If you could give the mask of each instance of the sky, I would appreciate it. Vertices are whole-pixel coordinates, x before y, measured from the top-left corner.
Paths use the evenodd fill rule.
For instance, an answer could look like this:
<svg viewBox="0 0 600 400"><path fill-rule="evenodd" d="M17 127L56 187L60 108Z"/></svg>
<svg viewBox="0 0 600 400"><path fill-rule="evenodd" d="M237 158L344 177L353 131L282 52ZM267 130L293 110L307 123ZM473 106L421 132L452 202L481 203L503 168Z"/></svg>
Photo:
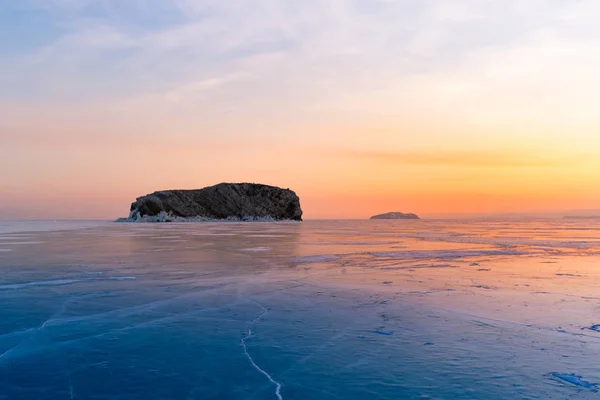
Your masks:
<svg viewBox="0 0 600 400"><path fill-rule="evenodd" d="M305 218L362 218L388 211L414 212L425 217L503 213L565 212L600 208L600 24L600 2L592 0L307 0L0 0L0 218L114 218L126 215L134 198L161 189L194 189L222 182L257 182L291 188L300 196Z"/></svg>

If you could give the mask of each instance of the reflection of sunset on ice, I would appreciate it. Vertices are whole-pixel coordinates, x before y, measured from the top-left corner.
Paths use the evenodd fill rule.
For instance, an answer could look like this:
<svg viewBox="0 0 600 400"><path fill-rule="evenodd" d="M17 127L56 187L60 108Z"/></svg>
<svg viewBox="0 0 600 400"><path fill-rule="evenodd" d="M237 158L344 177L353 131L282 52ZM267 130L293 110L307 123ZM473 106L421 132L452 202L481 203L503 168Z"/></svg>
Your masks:
<svg viewBox="0 0 600 400"><path fill-rule="evenodd" d="M0 261L4 273L0 291L3 307L0 313L0 394L16 398L57 397L72 390L75 398L158 397L301 398L330 399L333 385L338 398L363 399L374 393L390 399L417 397L474 398L594 398L600 377L594 363L599 321L594 319L600 274L596 267L600 259L600 228L593 220L562 220L481 221L473 220L247 222L147 224L143 223L62 222L15 223L0 233Z"/></svg>

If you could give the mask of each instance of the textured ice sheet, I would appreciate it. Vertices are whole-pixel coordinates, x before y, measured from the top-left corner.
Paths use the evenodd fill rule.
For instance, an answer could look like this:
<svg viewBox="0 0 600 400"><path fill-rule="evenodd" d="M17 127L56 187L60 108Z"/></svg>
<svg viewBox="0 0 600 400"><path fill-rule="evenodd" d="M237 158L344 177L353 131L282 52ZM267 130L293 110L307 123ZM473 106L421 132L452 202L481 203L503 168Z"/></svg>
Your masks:
<svg viewBox="0 0 600 400"><path fill-rule="evenodd" d="M575 375L571 374L551 373L550 375L555 378L573 385L581 387L588 389L592 389L595 392L597 392L597 384L586 381L580 376Z"/></svg>
<svg viewBox="0 0 600 400"><path fill-rule="evenodd" d="M38 281L19 283L0 285L0 290L15 290L33 287L44 286L56 286L67 285L81 282L102 280L115 281L133 280L136 277L128 276L108 276L106 277L91 277L85 278L63 279L59 279L44 281Z"/></svg>
<svg viewBox="0 0 600 400"><path fill-rule="evenodd" d="M404 259L421 259L425 258L448 259L453 259L469 257L494 256L509 256L522 255L526 254L525 252L512 250L427 250L425 251L407 251L385 252L373 252L371 254L377 257L382 257Z"/></svg>
<svg viewBox="0 0 600 400"><path fill-rule="evenodd" d="M261 247L246 248L241 250L243 250L249 252L262 252L269 251L270 249L269 247L263 246L259 246Z"/></svg>
<svg viewBox="0 0 600 400"><path fill-rule="evenodd" d="M29 237L15 240L37 242L0 254L0 398L30 399L83 398L278 399L444 398L450 399L597 398L599 335L595 329L600 277L594 252L572 246L553 247L557 243L584 241L575 231L592 237L600 232L581 222L558 225L539 221L514 223L426 221L408 225L397 222L346 221L308 222L300 224L243 223L117 224L42 232L26 225ZM452 237L502 238L520 244L516 247L441 241L417 239L421 233ZM548 249L526 242L548 243ZM395 249L401 242L406 251Z"/></svg>
<svg viewBox="0 0 600 400"><path fill-rule="evenodd" d="M334 261L340 258L338 257L340 256L332 255L320 255L318 256L304 256L294 257L292 258L292 262L300 264L320 263Z"/></svg>
<svg viewBox="0 0 600 400"><path fill-rule="evenodd" d="M549 239L543 240L538 240L527 237L512 236L480 237L471 234L447 233L443 234L422 232L409 234L404 236L418 239L430 241L449 242L471 244L486 244L505 247L515 247L519 246L540 247L578 249L584 249L600 247L600 240L593 238L596 240L553 240Z"/></svg>

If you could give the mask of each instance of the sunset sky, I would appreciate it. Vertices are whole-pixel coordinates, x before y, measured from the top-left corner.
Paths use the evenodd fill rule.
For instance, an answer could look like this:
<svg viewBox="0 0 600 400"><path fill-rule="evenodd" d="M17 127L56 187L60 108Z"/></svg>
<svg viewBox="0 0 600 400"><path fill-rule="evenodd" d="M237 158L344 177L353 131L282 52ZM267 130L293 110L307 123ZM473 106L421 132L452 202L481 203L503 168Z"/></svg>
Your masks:
<svg viewBox="0 0 600 400"><path fill-rule="evenodd" d="M387 211L415 212L425 217L512 212L563 212L600 208L600 2L591 0L300 0L0 0L0 218L111 218L125 216L134 197L160 189L197 188L223 182L257 182L292 188L299 194L306 218L361 218Z"/></svg>

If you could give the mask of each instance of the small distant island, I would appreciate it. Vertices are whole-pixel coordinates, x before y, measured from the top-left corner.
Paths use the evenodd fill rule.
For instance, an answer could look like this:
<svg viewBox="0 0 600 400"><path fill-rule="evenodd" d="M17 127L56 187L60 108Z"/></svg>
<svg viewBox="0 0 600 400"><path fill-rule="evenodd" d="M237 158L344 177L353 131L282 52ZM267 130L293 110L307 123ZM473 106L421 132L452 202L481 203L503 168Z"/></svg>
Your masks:
<svg viewBox="0 0 600 400"><path fill-rule="evenodd" d="M388 212L390 213L381 214L373 216L369 219L375 220L380 219L388 220L401 219L412 219L410 220L421 219L416 214L412 213L392 212Z"/></svg>
<svg viewBox="0 0 600 400"><path fill-rule="evenodd" d="M165 190L139 197L131 205L128 218L119 218L116 222L160 222L229 220L238 221L275 221L288 220L301 221L302 213L299 198L292 190L267 185L252 183L222 183L201 189L189 190Z"/></svg>

